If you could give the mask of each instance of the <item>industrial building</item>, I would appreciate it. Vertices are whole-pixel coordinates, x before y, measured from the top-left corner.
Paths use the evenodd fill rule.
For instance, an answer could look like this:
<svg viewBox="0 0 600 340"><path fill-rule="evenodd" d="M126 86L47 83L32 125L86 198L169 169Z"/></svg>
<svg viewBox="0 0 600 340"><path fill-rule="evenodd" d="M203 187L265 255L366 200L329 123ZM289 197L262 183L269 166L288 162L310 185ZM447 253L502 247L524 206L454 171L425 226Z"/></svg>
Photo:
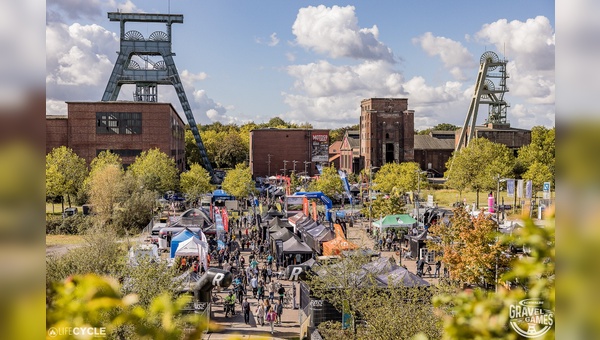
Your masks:
<svg viewBox="0 0 600 340"><path fill-rule="evenodd" d="M88 164L102 151L109 150L122 158L125 167L129 166L142 151L157 148L173 158L180 172L185 169L185 154L184 123L174 108L170 103L134 102L119 102L67 102L68 108L68 116L46 116L46 153L50 152L54 148L63 145L72 149L76 154L85 159Z"/></svg>
<svg viewBox="0 0 600 340"><path fill-rule="evenodd" d="M265 177L277 175L284 175L288 176L293 172L299 175L313 176L319 172L315 168L320 165L327 166L329 159L329 130L323 129L280 129L269 128L265 129L258 129L250 131L249 164L253 177Z"/></svg>

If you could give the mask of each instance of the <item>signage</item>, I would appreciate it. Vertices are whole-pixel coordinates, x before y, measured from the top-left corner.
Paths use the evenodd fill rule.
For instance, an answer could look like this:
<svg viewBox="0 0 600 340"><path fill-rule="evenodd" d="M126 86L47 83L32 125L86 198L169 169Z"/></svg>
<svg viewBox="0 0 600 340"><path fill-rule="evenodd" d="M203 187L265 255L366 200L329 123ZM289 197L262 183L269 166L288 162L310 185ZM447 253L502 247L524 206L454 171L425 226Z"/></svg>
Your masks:
<svg viewBox="0 0 600 340"><path fill-rule="evenodd" d="M532 198L532 181L530 180L529 179L526 183L526 187L525 198L530 199Z"/></svg>
<svg viewBox="0 0 600 340"><path fill-rule="evenodd" d="M515 181L514 179L510 179L506 181L507 185L507 197L514 197L515 193Z"/></svg>
<svg viewBox="0 0 600 340"><path fill-rule="evenodd" d="M523 198L524 196L524 181L523 179L519 179L517 182L517 197L519 198Z"/></svg>
<svg viewBox="0 0 600 340"><path fill-rule="evenodd" d="M550 189L551 183L549 182L544 182L543 185L543 198L546 199L550 199L551 197Z"/></svg>
<svg viewBox="0 0 600 340"><path fill-rule="evenodd" d="M312 143L311 162L328 162L329 158L329 137L328 133L312 133Z"/></svg>

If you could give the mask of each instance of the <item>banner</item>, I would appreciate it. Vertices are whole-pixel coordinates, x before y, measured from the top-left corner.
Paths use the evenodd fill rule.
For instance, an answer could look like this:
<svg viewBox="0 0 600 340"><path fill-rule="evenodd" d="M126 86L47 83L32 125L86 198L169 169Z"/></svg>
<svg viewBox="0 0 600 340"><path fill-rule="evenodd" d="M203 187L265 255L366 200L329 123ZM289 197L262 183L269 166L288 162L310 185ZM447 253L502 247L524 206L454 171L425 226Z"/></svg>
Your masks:
<svg viewBox="0 0 600 340"><path fill-rule="evenodd" d="M523 188L524 190L524 181L523 179L519 179L517 182L517 198L522 198L524 197L524 193Z"/></svg>
<svg viewBox="0 0 600 340"><path fill-rule="evenodd" d="M284 265L283 264L283 240L279 239L277 240L275 240L276 252L276 258L280 266Z"/></svg>
<svg viewBox="0 0 600 340"><path fill-rule="evenodd" d="M532 181L530 180L529 179L526 183L526 187L525 198L530 199L532 198Z"/></svg>
<svg viewBox="0 0 600 340"><path fill-rule="evenodd" d="M550 189L551 183L549 182L544 182L543 185L543 198L546 199L550 199L551 197L550 193Z"/></svg>
<svg viewBox="0 0 600 340"><path fill-rule="evenodd" d="M515 181L514 179L510 179L506 181L507 185L507 197L514 197L515 193Z"/></svg>
<svg viewBox="0 0 600 340"><path fill-rule="evenodd" d="M311 162L328 162L329 158L329 136L327 132L321 133L314 133L313 131L312 138L312 145Z"/></svg>
<svg viewBox="0 0 600 340"><path fill-rule="evenodd" d="M350 204L354 204L353 203L352 195L350 191L350 186L345 172L341 170L338 170L338 173L342 181L346 194L349 199Z"/></svg>
<svg viewBox="0 0 600 340"><path fill-rule="evenodd" d="M323 166L320 164L316 164L316 167L320 175L322 175L323 171Z"/></svg>

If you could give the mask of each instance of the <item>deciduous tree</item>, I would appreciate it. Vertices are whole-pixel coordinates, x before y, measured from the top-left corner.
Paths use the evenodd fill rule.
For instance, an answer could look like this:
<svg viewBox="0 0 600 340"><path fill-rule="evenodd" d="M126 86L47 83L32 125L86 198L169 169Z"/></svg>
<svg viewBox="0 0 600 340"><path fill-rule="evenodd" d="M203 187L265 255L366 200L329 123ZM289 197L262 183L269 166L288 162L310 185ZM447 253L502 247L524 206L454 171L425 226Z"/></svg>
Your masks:
<svg viewBox="0 0 600 340"><path fill-rule="evenodd" d="M178 186L178 171L174 160L158 149L151 149L141 153L131 165L128 170L134 177L140 187L162 194L170 190L176 190Z"/></svg>
<svg viewBox="0 0 600 340"><path fill-rule="evenodd" d="M417 189L419 176L424 177L420 172L420 168L418 164L414 162L406 162L402 163L388 163L382 166L375 176L374 180L374 188L382 192L392 194L401 195L408 191L413 191ZM423 185L426 183L422 178Z"/></svg>
<svg viewBox="0 0 600 340"><path fill-rule="evenodd" d="M205 193L211 192L213 189L213 185L210 184L210 174L202 167L196 163L191 165L190 170L187 171L181 174L180 179L180 185L183 192L194 198L198 197Z"/></svg>
<svg viewBox="0 0 600 340"><path fill-rule="evenodd" d="M78 192L82 187L83 182L87 174L87 167L84 159L75 154L72 149L62 146L52 150L46 157L46 186L47 194L66 197L70 207L71 205L71 197L76 196Z"/></svg>
<svg viewBox="0 0 600 340"><path fill-rule="evenodd" d="M529 166L528 170L524 173L522 177L527 180L532 180L533 193L543 190L543 182L550 182L553 180L553 176L549 167L546 165L536 161Z"/></svg>
<svg viewBox="0 0 600 340"><path fill-rule="evenodd" d="M484 138L478 138L471 141L468 147L462 149L454 154L448 161L446 165L447 169L445 176L447 179L446 185L461 192L467 189L475 190L477 194L477 205L479 202L479 192L483 190L488 191L496 190L498 175L502 178L511 178L514 165L514 157L511 151L505 145L491 142Z"/></svg>
<svg viewBox="0 0 600 340"><path fill-rule="evenodd" d="M249 194L254 192L254 183L252 179L252 175L249 167L248 167L243 164L237 164L235 169L227 171L225 178L222 184L222 188L227 192L237 198L246 198Z"/></svg>
<svg viewBox="0 0 600 340"><path fill-rule="evenodd" d="M555 127L549 129L542 126L534 126L531 131L532 138L531 143L520 148L518 152L517 163L516 167L519 173L524 173L536 162L547 166L552 174L552 182L555 174Z"/></svg>
<svg viewBox="0 0 600 340"><path fill-rule="evenodd" d="M122 201L125 195L125 187L123 181L124 172L120 165L110 164L106 164L100 168L97 168L90 176L88 181L90 201L94 207L94 211L96 212L102 223L106 223L112 220L113 214L117 204Z"/></svg>
<svg viewBox="0 0 600 340"><path fill-rule="evenodd" d="M309 186L309 190L314 191L318 191L322 192L327 196L331 198L341 194L343 191L343 185L336 168L332 164L331 166L323 168L323 172L316 181L311 182Z"/></svg>

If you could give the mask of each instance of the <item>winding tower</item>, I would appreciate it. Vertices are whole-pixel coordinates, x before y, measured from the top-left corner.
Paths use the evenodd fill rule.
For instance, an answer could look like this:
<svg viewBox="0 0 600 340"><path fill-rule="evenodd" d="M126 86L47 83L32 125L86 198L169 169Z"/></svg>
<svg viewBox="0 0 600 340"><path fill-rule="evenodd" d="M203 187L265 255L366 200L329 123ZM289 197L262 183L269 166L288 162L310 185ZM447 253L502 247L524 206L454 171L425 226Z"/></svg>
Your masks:
<svg viewBox="0 0 600 340"><path fill-rule="evenodd" d="M507 60L500 60L497 54L492 51L487 51L480 57L480 66L475 87L474 92L464 124L460 134L459 140L455 148L455 152L467 146L474 136L479 106L483 104L488 104L488 117L485 123L497 126L508 127L507 114L507 109L510 105L504 100L504 96L508 89L506 82L508 75L506 71Z"/></svg>
<svg viewBox="0 0 600 340"><path fill-rule="evenodd" d="M157 102L158 96L157 89L158 85L172 85L175 89L200 152L204 167L214 178L214 172L209 160L182 83L173 59L172 44L172 35L171 24L176 23L183 23L183 14L157 14L109 12L108 17L110 21L120 21L120 51L102 98L102 101L117 101L122 84L135 84L135 90L133 97L133 101L150 102ZM164 23L167 31L155 31L146 38L137 30L126 31L125 26L126 22L153 23ZM153 58L163 59L155 62Z"/></svg>

